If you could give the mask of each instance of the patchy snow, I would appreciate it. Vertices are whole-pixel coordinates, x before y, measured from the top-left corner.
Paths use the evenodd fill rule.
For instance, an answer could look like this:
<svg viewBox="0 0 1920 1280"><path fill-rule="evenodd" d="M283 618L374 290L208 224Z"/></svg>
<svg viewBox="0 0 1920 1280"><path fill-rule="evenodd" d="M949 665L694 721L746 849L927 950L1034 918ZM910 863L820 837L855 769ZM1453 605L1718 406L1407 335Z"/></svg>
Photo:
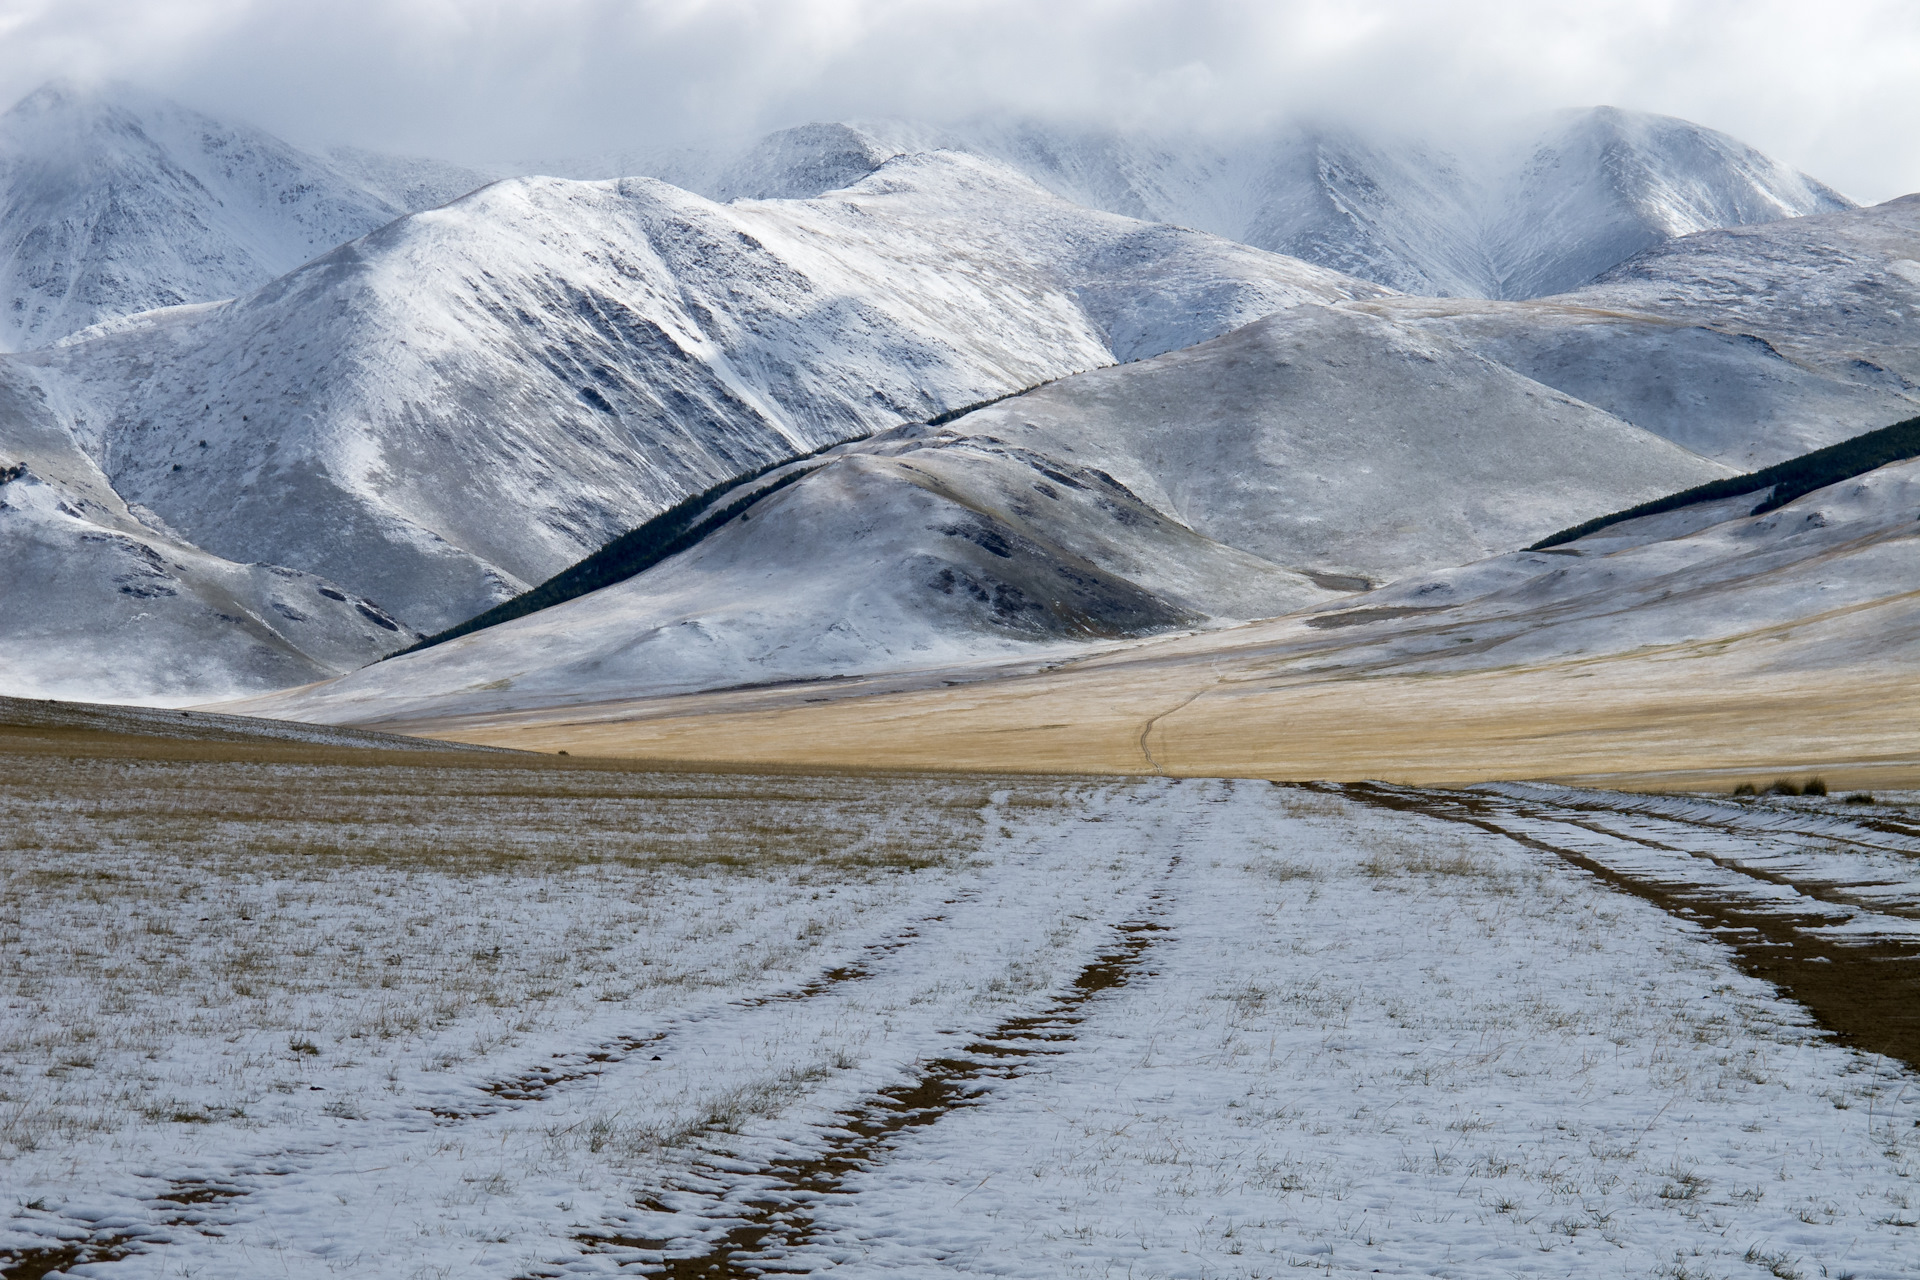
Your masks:
<svg viewBox="0 0 1920 1280"><path fill-rule="evenodd" d="M1417 575L1372 594L1350 619L1324 614L1272 625L1301 635L1301 661L1321 670L1430 671L1484 670L1572 657L1620 654L1668 646L1699 646L1780 629L1762 670L1807 672L1858 666L1897 666L1913 655L1920 562L1913 554L1920 531L1920 460L1888 466L1810 493L1765 514L1749 515L1760 494L1744 507L1712 504L1719 521L1649 540L1647 529L1616 525L1546 552L1520 552L1437 574Z"/></svg>
<svg viewBox="0 0 1920 1280"><path fill-rule="evenodd" d="M17 695L150 702L200 702L318 680L356 668L418 638L370 602L322 578L278 565L232 562L196 549L155 514L129 506L59 421L39 387L12 381L0 367L0 631L0 691Z"/></svg>
<svg viewBox="0 0 1920 1280"><path fill-rule="evenodd" d="M1300 305L1210 343L1134 364L1088 372L978 410L936 429L903 429L828 454L825 466L767 504L768 521L725 528L707 545L546 619L531 619L260 706L269 714L355 719L520 708L1006 659L1057 660L1056 644L1275 615L1369 583L1392 582L1365 607L1433 610L1475 598L1473 608L1331 636L1311 619L1286 624L1306 654L1342 650L1338 663L1472 663L1595 652L1729 634L1754 617L1804 617L1831 602L1899 597L1912 575L1860 546L1823 560L1863 520L1890 537L1905 526L1899 492L1821 514L1796 503L1807 530L1838 520L1835 532L1808 539L1680 538L1745 511L1694 512L1600 535L1590 550L1612 553L1627 536L1662 548L1576 570L1569 558L1510 551L1583 519L1815 447L1920 410L1920 400L1882 385L1910 321L1836 307L1819 314L1794 299L1912 288L1884 264L1920 247L1919 203L1896 204L1678 241L1633 269L1678 284L1639 314L1596 304L1615 284L1554 300L1509 304L1398 298ZM1092 629L1001 606L1000 582L1038 602L1073 557L1123 581L1131 604ZM1017 459L1047 491L1065 492L1043 473L1104 472L1145 509L1128 530L1110 514L1023 494ZM964 567L977 609L939 585L959 530L979 525L1018 534L1008 552ZM1709 283L1744 255L1767 285L1745 303ZM1730 609L1716 594L1738 580L1740 606Z"/></svg>
<svg viewBox="0 0 1920 1280"><path fill-rule="evenodd" d="M105 1275L600 1274L706 1254L723 1267L877 1275L1273 1276L1289 1265L1357 1275L1906 1275L1910 1267L1920 1090L1907 1067L1835 1045L1772 987L1743 974L1727 941L1506 836L1339 793L1241 783L766 779L601 775L540 798L484 772L448 774L428 801L399 773L357 787L362 813L310 850L231 841L324 819L341 782L289 771L230 772L206 805L232 811L221 826L135 833L142 789L165 781L120 768L122 796L85 800L19 793L7 869L42 888L9 896L5 1182L16 1205L0 1248L70 1248ZM1530 834L1644 862L1648 842L1592 830L1596 809L1643 837L1686 840L1688 814L1562 789L1486 794ZM1818 875L1853 876L1806 838L1796 854ZM1915 899L1910 849L1875 863ZM275 794L278 824L263 824L246 792ZM1720 851L1787 837L1720 834ZM760 854L734 867L723 856L742 839ZM61 874L84 849L93 880Z"/></svg>
<svg viewBox="0 0 1920 1280"><path fill-rule="evenodd" d="M1591 285L1545 301L1500 304L1406 299L1354 305L1440 333L1512 369L1743 471L1758 468L1920 413L1920 276L1900 267L1920 254L1920 197L1907 197L1874 207L1682 237L1636 256Z"/></svg>

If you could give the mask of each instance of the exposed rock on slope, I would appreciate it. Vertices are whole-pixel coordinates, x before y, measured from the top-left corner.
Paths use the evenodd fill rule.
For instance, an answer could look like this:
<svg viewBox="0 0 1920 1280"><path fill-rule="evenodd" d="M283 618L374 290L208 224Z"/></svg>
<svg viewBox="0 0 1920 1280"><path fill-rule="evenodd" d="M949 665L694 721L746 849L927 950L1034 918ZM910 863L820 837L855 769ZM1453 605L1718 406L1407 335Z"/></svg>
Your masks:
<svg viewBox="0 0 1920 1280"><path fill-rule="evenodd" d="M401 219L233 303L153 313L16 361L41 379L119 491L212 553L291 564L347 584L425 631L454 623L547 576L686 495L776 460L1098 365L1183 347L1290 305L1376 295L1375 287L1227 241L1069 206L1000 166L942 153L896 160L854 187L814 201L718 204L648 179L593 184L532 178L496 184L443 208Z"/></svg>

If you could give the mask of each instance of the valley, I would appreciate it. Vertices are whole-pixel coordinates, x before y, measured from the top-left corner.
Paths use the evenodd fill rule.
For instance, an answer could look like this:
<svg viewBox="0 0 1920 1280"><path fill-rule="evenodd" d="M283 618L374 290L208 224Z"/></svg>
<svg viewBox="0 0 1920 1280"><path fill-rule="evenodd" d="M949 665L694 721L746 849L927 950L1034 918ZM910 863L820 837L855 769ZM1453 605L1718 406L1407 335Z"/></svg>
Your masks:
<svg viewBox="0 0 1920 1280"><path fill-rule="evenodd" d="M1920 1212L1920 740L1920 195L1866 205L1725 133L1672 117L1594 106L1429 137L1292 115L1207 134L1031 115L816 120L748 138L492 166L282 138L128 85L53 81L0 118L0 1278L754 1276L1654 1276L1674 1280L1907 1276Z"/></svg>

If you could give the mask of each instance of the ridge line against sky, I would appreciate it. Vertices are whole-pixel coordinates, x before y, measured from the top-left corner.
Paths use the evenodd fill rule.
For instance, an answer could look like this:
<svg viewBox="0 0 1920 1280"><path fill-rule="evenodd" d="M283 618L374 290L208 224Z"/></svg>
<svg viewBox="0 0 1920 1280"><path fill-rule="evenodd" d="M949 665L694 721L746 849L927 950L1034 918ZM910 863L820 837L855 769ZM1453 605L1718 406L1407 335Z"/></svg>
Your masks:
<svg viewBox="0 0 1920 1280"><path fill-rule="evenodd" d="M1847 0L1815 6L1789 0L1607 0L1578 5L1507 0L1056 0L1042 7L1010 0L148 0L0 0L0 98L9 104L50 78L131 81L217 114L249 121L308 145L347 143L490 165L511 158L633 151L738 138L811 120L895 116L945 123L984 112L1012 112L1163 131L1224 132L1303 114L1468 141L1537 111L1604 104L1680 117L1727 132L1869 204L1920 189L1919 6L1882 0Z"/></svg>

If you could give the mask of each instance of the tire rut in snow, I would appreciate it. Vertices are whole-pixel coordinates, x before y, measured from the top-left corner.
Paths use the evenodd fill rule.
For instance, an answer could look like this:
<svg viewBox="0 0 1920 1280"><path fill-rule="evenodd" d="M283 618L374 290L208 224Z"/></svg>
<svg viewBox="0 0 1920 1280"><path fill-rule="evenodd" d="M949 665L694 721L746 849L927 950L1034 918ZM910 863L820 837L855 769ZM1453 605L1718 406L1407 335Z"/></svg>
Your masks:
<svg viewBox="0 0 1920 1280"><path fill-rule="evenodd" d="M427 1108L441 1122L459 1122L494 1114L505 1106L547 1100L561 1087L593 1079L645 1049L664 1048L672 1033L671 1027L644 1034L628 1034L603 1042L593 1049L569 1054L555 1053L550 1064L478 1086L495 1101L464 1107ZM918 941L921 927L946 921L945 913L913 920L903 931L863 948L856 960L822 972L799 987L729 1002L727 1009L746 1010L812 999L842 985L872 977L875 962ZM950 906L973 897L973 892L964 892L944 903Z"/></svg>
<svg viewBox="0 0 1920 1280"><path fill-rule="evenodd" d="M1501 823L1510 816L1499 802L1483 794L1361 784L1306 784L1315 789L1394 811L1416 813L1478 828L1562 859L1614 887L1714 933L1729 948L1742 971L1773 984L1801 1005L1843 1045L1893 1057L1920 1071L1920 943L1898 938L1848 939L1833 932L1833 915L1767 907L1759 902L1737 900L1712 884L1657 881L1610 866L1590 855ZM1553 818L1550 807L1542 803L1525 816L1537 822L1559 822L1593 834L1594 828L1567 817ZM1763 883L1783 883L1816 899L1814 889L1769 875ZM1713 860L1716 867L1763 880L1746 869ZM1588 797L1578 807L1588 814L1599 803ZM1647 843L1608 833L1623 843Z"/></svg>
<svg viewBox="0 0 1920 1280"><path fill-rule="evenodd" d="M1059 1053L1075 1040L1073 1029L1088 1016L1084 1008L1099 994L1127 985L1138 973L1146 955L1166 929L1158 920L1166 908L1163 887L1150 895L1140 915L1113 926L1113 941L1079 972L1067 992L1040 1013L1009 1018L953 1055L925 1061L915 1079L879 1090L861 1105L838 1114L821 1150L804 1157L774 1160L747 1175L710 1168L695 1173L732 1184L734 1190L713 1203L719 1234L706 1237L651 1237L608 1231L575 1236L588 1251L675 1280L740 1280L791 1269L791 1254L819 1237L814 1205L849 1194L848 1178L874 1167L902 1136L984 1101L983 1081L1018 1079L1036 1058ZM640 1208L671 1213L674 1209L657 1201L642 1201ZM535 1273L541 1277L563 1274L559 1266ZM1177 854L1167 864L1169 877L1182 861Z"/></svg>
<svg viewBox="0 0 1920 1280"><path fill-rule="evenodd" d="M0 1250L0 1280L37 1280L81 1265L117 1262L136 1254L152 1252L174 1242L166 1228L186 1228L214 1236L227 1220L221 1212L252 1194L246 1178L284 1175L288 1170L271 1168L265 1172L173 1181L167 1190L143 1203L168 1215L139 1226L102 1229L68 1219L59 1224L66 1238L52 1245ZM648 1033L623 1035L603 1042L591 1050L555 1055L553 1064L477 1086L491 1100L469 1106L423 1108L442 1124L462 1123L549 1098L565 1086L594 1079L645 1049L665 1047L673 1027ZM747 1010L811 999L847 983L871 977L879 960L910 945L921 936L920 928L947 920L946 913L913 919L904 930L862 948L856 959L821 972L798 987L729 1002L728 1009ZM943 904L950 907L975 895L965 890ZM283 1159L289 1154L282 1151L269 1159Z"/></svg>

